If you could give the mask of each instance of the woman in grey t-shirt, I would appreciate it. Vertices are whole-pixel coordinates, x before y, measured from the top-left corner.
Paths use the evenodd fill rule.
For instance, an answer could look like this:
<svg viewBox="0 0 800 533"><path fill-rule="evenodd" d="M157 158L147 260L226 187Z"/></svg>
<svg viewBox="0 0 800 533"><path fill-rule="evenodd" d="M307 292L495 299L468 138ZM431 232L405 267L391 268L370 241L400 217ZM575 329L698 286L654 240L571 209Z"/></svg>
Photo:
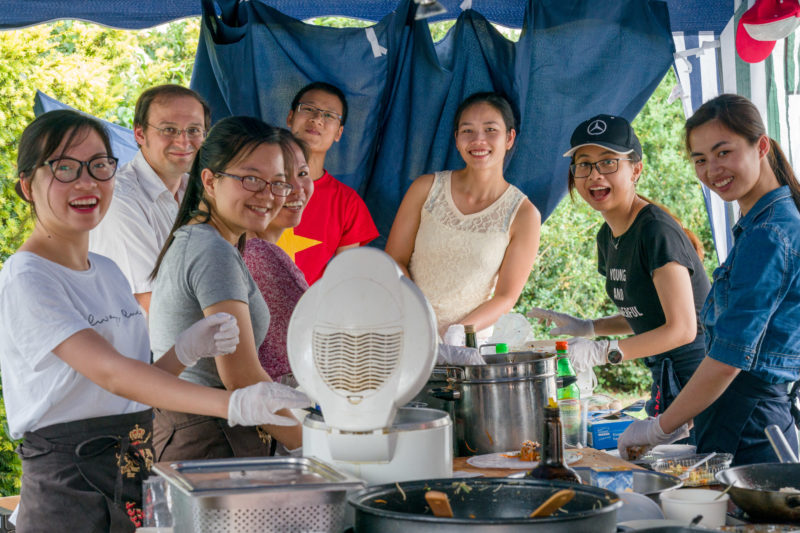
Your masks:
<svg viewBox="0 0 800 533"><path fill-rule="evenodd" d="M269 310L241 255L245 233L263 231L283 204L292 187L287 181L283 156L292 157L291 146L276 128L250 117L229 117L216 124L199 150L191 170L188 185L176 221L156 264L153 274L155 281L149 319L152 349L156 360L173 342L176 334L198 318L222 311L235 315L240 329L240 341L234 353L203 362L180 375L182 379L209 386L234 390L261 381L272 381L259 362L256 349L264 340L269 324ZM289 449L301 447L301 428L289 412L284 412L286 425L231 428L221 419L157 409L154 424L154 447L157 461L265 455L269 454L272 435Z"/></svg>

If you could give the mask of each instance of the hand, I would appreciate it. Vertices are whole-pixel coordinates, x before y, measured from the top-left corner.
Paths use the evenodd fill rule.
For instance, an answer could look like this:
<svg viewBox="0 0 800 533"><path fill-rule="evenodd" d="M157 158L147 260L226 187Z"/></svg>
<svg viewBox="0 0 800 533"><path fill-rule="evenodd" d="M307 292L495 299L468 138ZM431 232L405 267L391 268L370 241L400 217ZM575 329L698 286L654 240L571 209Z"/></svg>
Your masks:
<svg viewBox="0 0 800 533"><path fill-rule="evenodd" d="M637 420L627 427L618 440L618 449L620 457L627 460L629 455L628 452L629 448L640 446L646 446L650 447L663 444L668 444L689 436L688 424L684 424L674 431L668 434L663 431L659 422L659 417L650 417L644 420Z"/></svg>
<svg viewBox="0 0 800 533"><path fill-rule="evenodd" d="M220 312L199 320L180 334L177 338L175 344L175 352L180 362L187 367L193 366L199 359L232 353L238 344L239 334L236 318L228 313Z"/></svg>
<svg viewBox="0 0 800 533"><path fill-rule="evenodd" d="M576 337L583 337L590 338L595 336L593 321L589 319L580 319L567 314L534 307L528 312L527 316L531 318L535 318L545 325L554 324L557 326L549 331L550 336L568 335Z"/></svg>
<svg viewBox="0 0 800 533"><path fill-rule="evenodd" d="M260 382L250 386L233 390L228 406L228 422L230 426L240 425L249 426L267 424L285 426L290 426L299 423L296 419L275 414L277 410L309 407L314 403L303 393L291 387L273 382Z"/></svg>
<svg viewBox="0 0 800 533"><path fill-rule="evenodd" d="M608 364L608 360L607 356L608 352L609 341L605 340L599 341L590 340L578 337L568 339L568 356L574 368L577 373L588 370L595 366Z"/></svg>
<svg viewBox="0 0 800 533"><path fill-rule="evenodd" d="M437 365L485 365L486 363L483 357L479 354L478 349L469 347L459 346L453 346L446 344L438 344Z"/></svg>
<svg viewBox="0 0 800 533"><path fill-rule="evenodd" d="M443 340L444 344L455 346L464 346L466 341L465 336L465 330L463 324L451 324L448 328L444 335L444 339Z"/></svg>

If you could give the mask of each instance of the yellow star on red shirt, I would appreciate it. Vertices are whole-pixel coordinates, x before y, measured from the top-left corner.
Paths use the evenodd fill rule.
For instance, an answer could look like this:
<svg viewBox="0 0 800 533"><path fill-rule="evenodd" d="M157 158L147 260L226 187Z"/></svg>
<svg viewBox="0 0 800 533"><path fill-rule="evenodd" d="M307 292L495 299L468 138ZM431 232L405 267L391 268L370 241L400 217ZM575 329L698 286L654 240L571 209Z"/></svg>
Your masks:
<svg viewBox="0 0 800 533"><path fill-rule="evenodd" d="M296 235L293 228L287 228L280 236L276 244L287 253L294 262L296 262L295 256L299 252L322 243L322 241L320 241Z"/></svg>

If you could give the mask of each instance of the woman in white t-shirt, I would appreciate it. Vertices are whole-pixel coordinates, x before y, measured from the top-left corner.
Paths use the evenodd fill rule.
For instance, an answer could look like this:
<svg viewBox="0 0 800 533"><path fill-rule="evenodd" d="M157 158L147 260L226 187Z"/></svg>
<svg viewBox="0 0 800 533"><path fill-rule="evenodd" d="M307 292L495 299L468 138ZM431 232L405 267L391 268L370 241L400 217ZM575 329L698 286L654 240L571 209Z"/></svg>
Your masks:
<svg viewBox="0 0 800 533"><path fill-rule="evenodd" d="M177 336L173 347L152 367L145 319L123 275L111 260L88 252L88 233L100 222L111 201L117 161L113 156L106 131L96 119L63 109L43 114L25 129L19 144L17 193L31 204L36 221L32 234L0 270L0 362L10 436L23 439L19 448L23 469L21 496L16 523L19 532L82 531L133 531L141 522L141 484L152 462L152 412L149 405L228 418L231 424L249 425L274 422L276 409L306 404L303 394L268 383L233 392L203 387L180 380L174 375L202 358L229 353L237 346L239 334L235 319L226 313L202 319Z"/></svg>

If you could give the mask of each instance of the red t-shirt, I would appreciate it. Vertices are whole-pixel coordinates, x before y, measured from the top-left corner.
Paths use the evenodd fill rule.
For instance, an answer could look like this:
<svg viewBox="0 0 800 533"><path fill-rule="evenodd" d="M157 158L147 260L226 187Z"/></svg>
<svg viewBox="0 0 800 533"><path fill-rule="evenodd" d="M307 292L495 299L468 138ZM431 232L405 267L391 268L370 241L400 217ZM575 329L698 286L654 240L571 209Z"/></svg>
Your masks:
<svg viewBox="0 0 800 533"><path fill-rule="evenodd" d="M299 226L284 231L277 243L295 262L298 267L302 270L309 286L321 277L329 260L333 257L339 247L355 244L363 245L376 238L379 234L366 205L355 190L337 180L326 171L322 177L314 182L314 192L304 211Z"/></svg>

